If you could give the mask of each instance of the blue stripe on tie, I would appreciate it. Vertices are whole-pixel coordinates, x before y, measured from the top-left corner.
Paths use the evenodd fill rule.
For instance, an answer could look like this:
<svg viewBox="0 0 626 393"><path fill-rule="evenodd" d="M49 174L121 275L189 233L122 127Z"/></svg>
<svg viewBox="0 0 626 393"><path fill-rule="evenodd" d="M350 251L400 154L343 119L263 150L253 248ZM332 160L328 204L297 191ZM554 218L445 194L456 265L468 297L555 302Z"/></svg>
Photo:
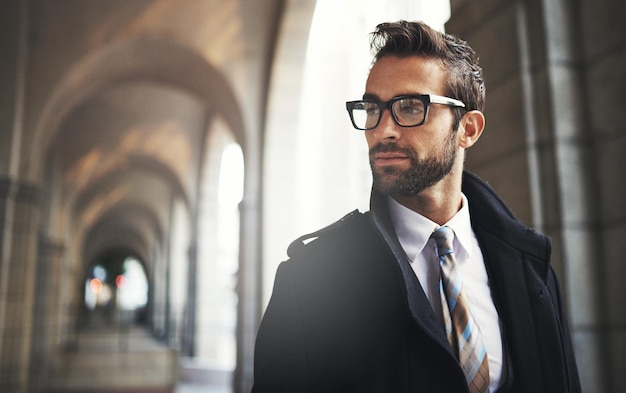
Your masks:
<svg viewBox="0 0 626 393"><path fill-rule="evenodd" d="M450 310L451 314L454 310L458 300L461 288L462 281L460 276L456 274L456 280L451 289L452 293L451 299L449 299Z"/></svg>
<svg viewBox="0 0 626 393"><path fill-rule="evenodd" d="M480 351L475 354L476 356L476 362L473 363L469 373L467 374L471 374L472 378L476 375L486 355L486 350L484 346L484 345L477 349Z"/></svg>
<svg viewBox="0 0 626 393"><path fill-rule="evenodd" d="M483 361L479 362L475 362L472 366L470 370L467 370L466 380L468 383L472 381L476 375L480 366L482 362Z"/></svg>
<svg viewBox="0 0 626 393"><path fill-rule="evenodd" d="M457 299L448 299L448 305L450 312L454 312L453 311L456 305L457 301Z"/></svg>
<svg viewBox="0 0 626 393"><path fill-rule="evenodd" d="M474 322L473 318L470 318L467 325L462 333L462 337L463 337L465 341L469 341L469 337L471 336L472 331L474 327Z"/></svg>
<svg viewBox="0 0 626 393"><path fill-rule="evenodd" d="M460 294L461 287L462 285L462 281L461 276L457 274L455 278L455 282L452 284L454 284L452 288L453 294L457 299Z"/></svg>
<svg viewBox="0 0 626 393"><path fill-rule="evenodd" d="M485 345L483 345L479 348L480 350L480 352L478 354L478 360L479 360L481 364L486 355L486 349Z"/></svg>
<svg viewBox="0 0 626 393"><path fill-rule="evenodd" d="M479 369L486 355L486 349L484 345L479 348L480 352L476 353L477 358L476 362L473 363L471 369L467 370L466 379L468 383L472 381L478 372Z"/></svg>
<svg viewBox="0 0 626 393"><path fill-rule="evenodd" d="M452 294L449 293L451 289L445 290L444 289L443 279L441 282L440 280L440 289L444 291L445 298L447 302L450 312L454 312L453 311L456 305L458 298L458 291L456 291L453 287L452 290ZM448 278L445 278L445 287L449 287L452 285L451 284Z"/></svg>

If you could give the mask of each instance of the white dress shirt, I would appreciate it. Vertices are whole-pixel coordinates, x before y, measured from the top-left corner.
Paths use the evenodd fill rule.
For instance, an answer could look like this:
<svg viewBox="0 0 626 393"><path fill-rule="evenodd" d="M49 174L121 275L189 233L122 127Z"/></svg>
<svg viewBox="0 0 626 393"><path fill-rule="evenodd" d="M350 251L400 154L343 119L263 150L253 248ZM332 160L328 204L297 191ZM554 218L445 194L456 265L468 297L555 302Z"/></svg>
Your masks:
<svg viewBox="0 0 626 393"><path fill-rule="evenodd" d="M458 270L462 277L465 290L484 340L488 355L490 376L490 391L494 393L506 378L503 374L505 368L503 363L504 357L499 317L493 302L483 256L477 240L472 229L467 198L462 194L462 207L452 219L444 225L452 228L455 234L453 245ZM435 241L429 239L434 230L440 227L438 224L398 203L392 198L388 198L390 215L399 240L424 291L439 321L444 326L442 307L439 289L439 277L440 267Z"/></svg>

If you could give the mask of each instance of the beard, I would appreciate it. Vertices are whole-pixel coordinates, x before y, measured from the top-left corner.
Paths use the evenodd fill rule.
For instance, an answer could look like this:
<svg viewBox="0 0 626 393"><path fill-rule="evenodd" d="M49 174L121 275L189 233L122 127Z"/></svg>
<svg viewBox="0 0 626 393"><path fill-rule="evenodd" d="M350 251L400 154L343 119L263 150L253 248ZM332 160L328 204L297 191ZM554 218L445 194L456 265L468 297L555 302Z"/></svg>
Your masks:
<svg viewBox="0 0 626 393"><path fill-rule="evenodd" d="M395 143L377 144L370 149L370 165L372 172L374 189L386 195L391 196L411 197L417 195L425 189L437 183L450 173L455 162L457 154L455 142L457 133L452 132L442 149L432 158L419 159L415 151L409 148L402 148ZM410 164L408 169L402 169L392 166L376 167L372 158L375 153L397 152L407 156Z"/></svg>

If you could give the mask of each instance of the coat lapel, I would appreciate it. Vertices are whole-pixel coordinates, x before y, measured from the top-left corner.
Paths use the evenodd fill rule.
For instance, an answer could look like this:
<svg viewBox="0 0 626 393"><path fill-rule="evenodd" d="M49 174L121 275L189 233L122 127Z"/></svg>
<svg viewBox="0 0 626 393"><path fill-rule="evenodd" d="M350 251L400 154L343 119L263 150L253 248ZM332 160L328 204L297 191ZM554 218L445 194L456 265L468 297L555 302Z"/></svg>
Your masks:
<svg viewBox="0 0 626 393"><path fill-rule="evenodd" d="M421 329L454 358L454 356L446 337L444 327L439 323L420 283L412 269L409 261L397 238L395 231L388 212L386 197L372 190L371 203L371 209L373 220L375 225L387 244L397 263L401 273L406 293L409 310L412 318Z"/></svg>
<svg viewBox="0 0 626 393"><path fill-rule="evenodd" d="M473 230L479 242L484 258L493 300L500 317L505 348L509 362L509 383L513 379L514 386L521 391L544 392L541 368L537 366L542 362L538 347L537 337L541 334L534 318L537 307L543 308L549 296L544 282L547 274L550 251L550 244L546 238L519 224L515 219L512 213L487 185L467 172L463 180L463 191L468 198Z"/></svg>

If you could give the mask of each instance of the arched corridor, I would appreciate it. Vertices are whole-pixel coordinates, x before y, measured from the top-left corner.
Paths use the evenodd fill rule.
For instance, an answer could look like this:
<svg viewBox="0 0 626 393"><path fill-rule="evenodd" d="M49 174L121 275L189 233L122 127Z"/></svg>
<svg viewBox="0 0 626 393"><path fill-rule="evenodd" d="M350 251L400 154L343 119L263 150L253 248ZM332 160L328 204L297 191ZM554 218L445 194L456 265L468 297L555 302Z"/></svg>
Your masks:
<svg viewBox="0 0 626 393"><path fill-rule="evenodd" d="M468 156L466 166L492 184L522 222L553 237L553 260L563 289L585 392L614 392L626 388L626 320L622 237L626 234L626 215L621 196L626 186L621 96L626 87L626 31L620 19L626 8L621 0L577 1L449 1L436 8L429 1L229 0L133 0L93 1L8 0L0 6L0 282L0 391L9 393L120 392L193 392L248 393L253 383L253 355L256 330L271 292L277 264L285 259L290 240L326 225L354 209L367 210L371 181L363 136L351 128L343 102L361 97L370 62L367 33L384 20L421 19L468 40L481 56L488 92L486 134Z"/></svg>

